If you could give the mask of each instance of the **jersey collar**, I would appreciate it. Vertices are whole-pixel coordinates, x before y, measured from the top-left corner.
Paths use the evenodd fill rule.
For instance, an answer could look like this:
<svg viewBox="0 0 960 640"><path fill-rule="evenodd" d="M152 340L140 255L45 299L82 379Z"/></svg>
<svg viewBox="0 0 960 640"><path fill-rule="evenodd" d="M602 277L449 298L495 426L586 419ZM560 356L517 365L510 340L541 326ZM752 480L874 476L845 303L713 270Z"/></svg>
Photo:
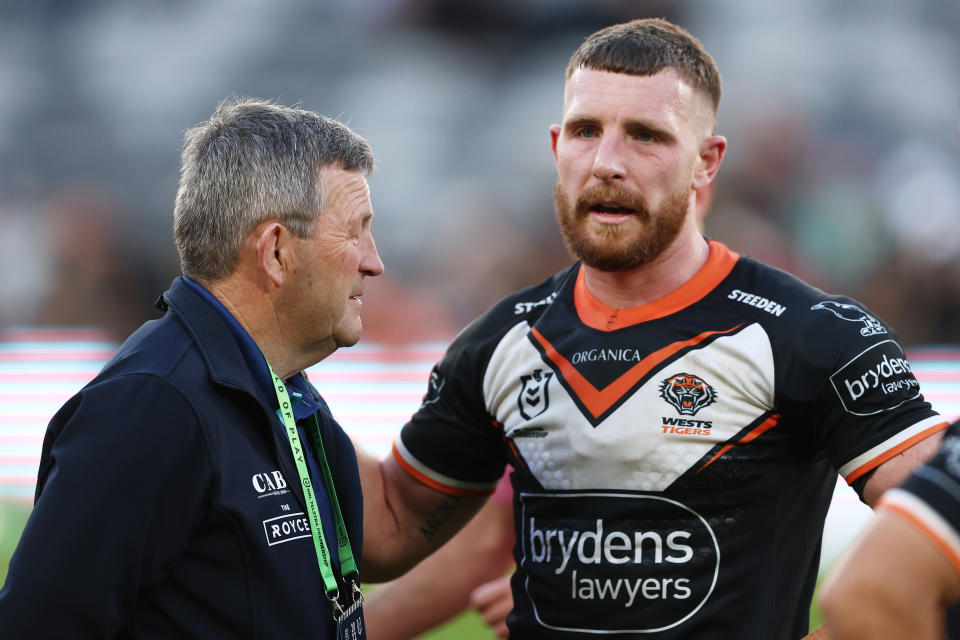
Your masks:
<svg viewBox="0 0 960 640"><path fill-rule="evenodd" d="M580 320L589 327L602 331L612 331L670 315L690 306L703 298L727 277L739 258L739 254L717 241L709 240L710 251L707 261L693 277L674 291L660 299L641 306L625 309L615 309L598 300L588 289L583 268L579 269L573 292L574 303Z"/></svg>

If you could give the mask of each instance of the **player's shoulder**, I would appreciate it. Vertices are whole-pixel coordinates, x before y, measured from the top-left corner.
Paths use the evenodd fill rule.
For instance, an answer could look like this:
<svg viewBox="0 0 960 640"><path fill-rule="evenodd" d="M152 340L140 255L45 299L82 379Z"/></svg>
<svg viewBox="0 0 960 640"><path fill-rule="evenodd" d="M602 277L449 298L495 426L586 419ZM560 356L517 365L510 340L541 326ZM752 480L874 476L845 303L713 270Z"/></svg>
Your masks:
<svg viewBox="0 0 960 640"><path fill-rule="evenodd" d="M826 293L788 272L748 256L741 256L725 283L724 291L727 300L744 308L751 307L779 318L802 322L808 310L824 298L829 297Z"/></svg>
<svg viewBox="0 0 960 640"><path fill-rule="evenodd" d="M747 256L742 256L725 284L723 292L726 303L761 320L777 319L782 321L782 330L795 337L798 332L824 332L828 335L853 333L870 342L874 336L881 336L890 333L890 328L861 302L846 296L826 292L787 272Z"/></svg>
<svg viewBox="0 0 960 640"><path fill-rule="evenodd" d="M784 271L748 257L742 257L726 286L725 302L729 308L736 307L738 313L747 315L764 327L778 362L787 364L794 375L807 375L810 370L859 372L863 369L873 370L878 364L908 371L905 354L896 332L861 302L849 297L825 292Z"/></svg>

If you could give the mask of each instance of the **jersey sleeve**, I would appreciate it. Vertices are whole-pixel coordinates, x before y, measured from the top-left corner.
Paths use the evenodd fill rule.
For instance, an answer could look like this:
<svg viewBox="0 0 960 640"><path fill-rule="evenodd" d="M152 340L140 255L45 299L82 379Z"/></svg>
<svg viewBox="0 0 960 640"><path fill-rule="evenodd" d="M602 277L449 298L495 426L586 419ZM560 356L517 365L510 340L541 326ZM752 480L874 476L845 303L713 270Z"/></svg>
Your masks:
<svg viewBox="0 0 960 640"><path fill-rule="evenodd" d="M419 408L403 429L393 448L393 455L406 471L428 486L453 495L491 495L504 472L506 461L503 429L493 419L486 408L483 393L483 378L489 358L500 332L489 330L491 312L466 328L453 342L440 362L436 364L431 372L427 391Z"/></svg>
<svg viewBox="0 0 960 640"><path fill-rule="evenodd" d="M892 511L905 518L925 534L949 559L955 569L960 574L960 421L950 428L938 452L930 462L916 470L901 487L886 492L880 501L879 508Z"/></svg>
<svg viewBox="0 0 960 640"><path fill-rule="evenodd" d="M119 378L87 388L68 402L53 419L45 437L36 502L11 561L5 586L0 595L0 637L114 637L127 629L139 594L164 575L185 546L191 530L196 525L209 481L210 465L194 412L180 393L155 377L138 375Z"/></svg>
<svg viewBox="0 0 960 640"><path fill-rule="evenodd" d="M894 456L948 426L924 399L897 335L885 324L857 302L846 298L829 298L814 304L808 312L807 321L796 337L799 347L787 373L784 394L803 405L799 412L805 423L803 427L812 430L818 448L823 450L846 481L851 484Z"/></svg>

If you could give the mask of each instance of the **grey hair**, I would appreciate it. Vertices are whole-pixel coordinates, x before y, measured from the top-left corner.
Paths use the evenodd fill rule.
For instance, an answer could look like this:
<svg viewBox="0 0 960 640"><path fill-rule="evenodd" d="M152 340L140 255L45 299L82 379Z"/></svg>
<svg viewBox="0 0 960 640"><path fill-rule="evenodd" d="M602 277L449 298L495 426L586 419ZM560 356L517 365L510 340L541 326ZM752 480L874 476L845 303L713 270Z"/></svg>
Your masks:
<svg viewBox="0 0 960 640"><path fill-rule="evenodd" d="M179 183L174 212L174 234L183 274L200 282L215 282L234 272L244 240L262 222L275 219L303 239L312 233L325 199L319 170L331 165L368 174L374 170L374 157L367 141L340 122L309 111L250 98L230 98L221 102L209 120L189 129L184 136Z"/></svg>

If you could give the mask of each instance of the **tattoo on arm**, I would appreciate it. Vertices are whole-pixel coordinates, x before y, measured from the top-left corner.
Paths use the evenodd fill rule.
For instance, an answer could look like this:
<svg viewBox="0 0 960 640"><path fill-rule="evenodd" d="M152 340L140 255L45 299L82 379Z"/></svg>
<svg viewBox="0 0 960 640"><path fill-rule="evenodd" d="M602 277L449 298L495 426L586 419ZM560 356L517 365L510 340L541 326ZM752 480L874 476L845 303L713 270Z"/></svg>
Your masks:
<svg viewBox="0 0 960 640"><path fill-rule="evenodd" d="M449 495L444 497L443 501L433 512L428 518L420 530L428 543L432 543L435 535L439 533L442 526L453 514L461 499L456 496Z"/></svg>

